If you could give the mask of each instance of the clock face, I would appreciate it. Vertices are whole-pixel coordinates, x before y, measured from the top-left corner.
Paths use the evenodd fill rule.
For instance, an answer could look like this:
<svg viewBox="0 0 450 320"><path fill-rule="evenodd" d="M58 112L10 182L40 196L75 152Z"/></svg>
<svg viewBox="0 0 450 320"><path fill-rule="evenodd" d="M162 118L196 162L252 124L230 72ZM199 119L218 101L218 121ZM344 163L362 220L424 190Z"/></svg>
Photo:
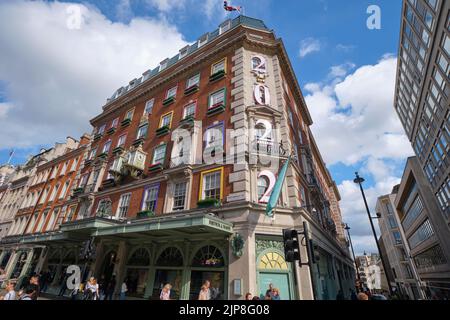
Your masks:
<svg viewBox="0 0 450 320"><path fill-rule="evenodd" d="M259 172L257 181L258 201L260 203L268 203L276 181L276 177L274 173L268 170L264 170L264 171Z"/></svg>

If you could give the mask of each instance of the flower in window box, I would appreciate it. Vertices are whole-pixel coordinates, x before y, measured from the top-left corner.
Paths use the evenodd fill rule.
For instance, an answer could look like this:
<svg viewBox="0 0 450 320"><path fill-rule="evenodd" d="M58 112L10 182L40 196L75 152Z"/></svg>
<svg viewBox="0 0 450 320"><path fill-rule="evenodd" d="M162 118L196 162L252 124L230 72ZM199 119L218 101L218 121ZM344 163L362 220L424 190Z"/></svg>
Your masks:
<svg viewBox="0 0 450 320"><path fill-rule="evenodd" d="M175 96L171 96L173 97L170 97L164 100L162 104L164 105L162 106L167 106L173 103L174 101L175 103Z"/></svg>
<svg viewBox="0 0 450 320"><path fill-rule="evenodd" d="M145 139L146 138L140 137L142 138L137 139L133 142L133 146L137 147L138 146L144 143Z"/></svg>
<svg viewBox="0 0 450 320"><path fill-rule="evenodd" d="M159 171L163 169L163 164L161 163L158 163L150 165L148 169L149 169L150 173L151 172Z"/></svg>
<svg viewBox="0 0 450 320"><path fill-rule="evenodd" d="M156 134L157 136L161 136L167 134L170 130L169 126L167 125L161 127L156 130Z"/></svg>
<svg viewBox="0 0 450 320"><path fill-rule="evenodd" d="M96 141L99 140L102 136L102 134L100 133L98 133L94 135L94 139L92 140Z"/></svg>
<svg viewBox="0 0 450 320"><path fill-rule="evenodd" d="M116 184L114 179L113 178L109 178L111 179L104 180L102 184L103 189L115 186Z"/></svg>
<svg viewBox="0 0 450 320"><path fill-rule="evenodd" d="M106 152L102 152L104 153L99 154L97 158L102 159L106 159L108 155Z"/></svg>
<svg viewBox="0 0 450 320"><path fill-rule="evenodd" d="M207 114L209 116L217 114L225 111L225 106L223 102L221 102L212 106L208 109Z"/></svg>
<svg viewBox="0 0 450 320"><path fill-rule="evenodd" d="M138 219L151 218L155 216L155 213L153 211L147 210L146 211L142 211L138 213L137 212L137 217Z"/></svg>
<svg viewBox="0 0 450 320"><path fill-rule="evenodd" d="M120 147L115 147L117 148L113 149L113 154L116 154L121 153L125 150L124 149L122 146L118 146Z"/></svg>
<svg viewBox="0 0 450 320"><path fill-rule="evenodd" d="M78 195L84 192L84 188L82 187L81 187L74 189L73 192L74 195Z"/></svg>
<svg viewBox="0 0 450 320"><path fill-rule="evenodd" d="M204 208L219 207L221 204L220 200L213 198L208 198L200 200L197 202L198 208Z"/></svg>
<svg viewBox="0 0 450 320"><path fill-rule="evenodd" d="M185 95L189 95L194 93L198 91L199 90L199 86L200 85L196 84L194 85L193 85L185 89L184 93Z"/></svg>
<svg viewBox="0 0 450 320"><path fill-rule="evenodd" d="M226 74L225 70L221 70L211 75L209 79L211 83L212 82L213 82L223 78Z"/></svg>
<svg viewBox="0 0 450 320"><path fill-rule="evenodd" d="M191 114L190 116L186 116L185 118L180 121L180 125L183 126L185 126L192 127L194 124L195 119L194 118Z"/></svg>
<svg viewBox="0 0 450 320"><path fill-rule="evenodd" d="M116 128L114 127L112 127L106 132L111 135L112 134L116 132Z"/></svg>
<svg viewBox="0 0 450 320"><path fill-rule="evenodd" d="M128 124L129 126L132 120L128 118L126 119L125 119L121 122L121 126L124 127L128 126Z"/></svg>

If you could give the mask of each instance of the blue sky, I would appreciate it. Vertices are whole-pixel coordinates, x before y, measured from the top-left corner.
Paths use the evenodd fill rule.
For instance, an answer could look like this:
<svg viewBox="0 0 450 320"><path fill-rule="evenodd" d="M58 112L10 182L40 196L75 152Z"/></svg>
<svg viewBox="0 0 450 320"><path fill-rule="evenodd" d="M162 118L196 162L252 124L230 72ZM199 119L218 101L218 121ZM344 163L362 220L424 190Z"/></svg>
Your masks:
<svg viewBox="0 0 450 320"><path fill-rule="evenodd" d="M5 27L10 16L26 22L28 13L35 24L34 30L9 21L9 36L0 24L0 60L9 61L11 65L0 62L0 134L0 163L7 162L10 149L17 145L13 163L21 163L31 154L58 141L63 141L68 134L78 138L84 131L89 131L88 120L100 112L102 103L118 88L168 56L172 56L187 42L192 42L207 31L213 31L228 15L222 10L222 0L193 1L157 0L110 0L68 1L83 5L87 17L82 29L76 32L63 30L63 22L58 20L70 5L65 2L56 5L50 1L45 6L42 1L28 2L18 0L0 4L0 21L4 12ZM395 57L397 53L401 8L401 0L311 0L293 1L257 0L234 0L232 4L244 6L245 15L262 19L284 42L315 123L312 129L320 148L343 197L342 207L344 219L354 227L356 252L371 251L375 248L359 194L350 183L356 169L366 177L369 199L373 208L377 194L389 192L401 176L405 159L411 152L392 107L393 78L395 74ZM366 26L368 5L378 5L381 10L381 30L369 30ZM40 29L43 36L40 44L23 36ZM134 58L133 54L147 50L150 59ZM31 93L20 88L22 81L35 91ZM62 48L68 40L67 47L80 43L70 52ZM103 80L101 85L93 86L89 79ZM49 126L45 119L57 120L57 124ZM120 46L112 46L111 41L119 41ZM354 127L346 126L347 121L354 123ZM146 22L138 26L139 18ZM98 35L110 41L98 40Z"/></svg>

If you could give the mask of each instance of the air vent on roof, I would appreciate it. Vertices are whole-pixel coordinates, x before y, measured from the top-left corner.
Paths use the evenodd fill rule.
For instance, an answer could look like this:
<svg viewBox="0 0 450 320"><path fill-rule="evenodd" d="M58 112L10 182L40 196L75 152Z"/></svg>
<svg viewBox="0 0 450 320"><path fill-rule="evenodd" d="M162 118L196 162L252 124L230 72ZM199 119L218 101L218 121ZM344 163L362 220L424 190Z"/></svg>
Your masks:
<svg viewBox="0 0 450 320"><path fill-rule="evenodd" d="M198 46L199 48L208 42L209 33L207 33L205 34L199 38L198 42Z"/></svg>
<svg viewBox="0 0 450 320"><path fill-rule="evenodd" d="M190 46L188 45L186 46L179 51L179 59L180 59L184 58L187 54Z"/></svg>
<svg viewBox="0 0 450 320"><path fill-rule="evenodd" d="M231 28L231 21L232 20L228 19L219 26L219 34L221 34L227 31Z"/></svg>
<svg viewBox="0 0 450 320"><path fill-rule="evenodd" d="M164 70L167 66L169 60L167 57L166 59L161 62L160 61L159 71L160 71Z"/></svg>

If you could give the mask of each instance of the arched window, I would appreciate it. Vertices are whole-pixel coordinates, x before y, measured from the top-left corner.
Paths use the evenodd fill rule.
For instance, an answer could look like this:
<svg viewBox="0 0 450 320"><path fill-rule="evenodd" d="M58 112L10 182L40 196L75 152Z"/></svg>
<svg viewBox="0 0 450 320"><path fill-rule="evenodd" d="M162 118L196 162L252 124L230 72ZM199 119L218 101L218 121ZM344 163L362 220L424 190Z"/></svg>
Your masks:
<svg viewBox="0 0 450 320"><path fill-rule="evenodd" d="M59 264L60 262L60 251L54 251L48 259L48 264Z"/></svg>
<svg viewBox="0 0 450 320"><path fill-rule="evenodd" d="M181 253L180 250L175 247L169 247L162 252L159 257L156 264L157 266L178 267L184 266L183 265L183 258Z"/></svg>
<svg viewBox="0 0 450 320"><path fill-rule="evenodd" d="M267 178L264 176L260 176L257 181L257 188L258 196L258 200L262 200L261 199L266 192L269 186L269 182Z"/></svg>
<svg viewBox="0 0 450 320"><path fill-rule="evenodd" d="M192 262L192 267L212 267L219 268L224 266L224 258L220 250L216 247L207 245L201 248L196 254Z"/></svg>
<svg viewBox="0 0 450 320"><path fill-rule="evenodd" d="M75 251L74 252L73 250L66 254L62 261L62 264L66 264L70 265L71 264L75 264L76 260L76 256Z"/></svg>
<svg viewBox="0 0 450 320"><path fill-rule="evenodd" d="M259 264L259 269L272 270L288 270L288 266L283 256L276 252L268 252L261 257Z"/></svg>
<svg viewBox="0 0 450 320"><path fill-rule="evenodd" d="M144 248L139 248L141 249L137 249L129 259L127 263L128 266L146 266L150 265L150 256L148 251Z"/></svg>

